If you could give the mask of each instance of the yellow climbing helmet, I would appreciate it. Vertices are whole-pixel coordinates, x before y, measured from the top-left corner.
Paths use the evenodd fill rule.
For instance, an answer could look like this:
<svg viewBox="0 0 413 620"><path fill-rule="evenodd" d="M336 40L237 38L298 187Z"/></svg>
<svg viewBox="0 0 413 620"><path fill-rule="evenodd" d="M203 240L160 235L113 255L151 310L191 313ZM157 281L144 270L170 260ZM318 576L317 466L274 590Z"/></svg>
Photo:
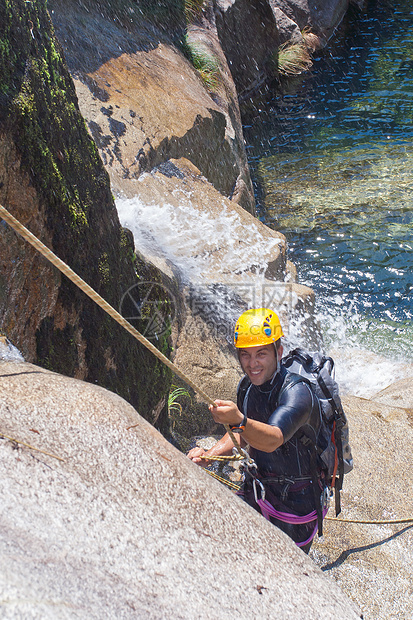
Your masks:
<svg viewBox="0 0 413 620"><path fill-rule="evenodd" d="M260 308L258 309L252 309L245 312L240 316L236 324L234 332L234 343L236 348L246 348L274 343L284 335L282 329L278 316L275 312L267 308Z"/></svg>

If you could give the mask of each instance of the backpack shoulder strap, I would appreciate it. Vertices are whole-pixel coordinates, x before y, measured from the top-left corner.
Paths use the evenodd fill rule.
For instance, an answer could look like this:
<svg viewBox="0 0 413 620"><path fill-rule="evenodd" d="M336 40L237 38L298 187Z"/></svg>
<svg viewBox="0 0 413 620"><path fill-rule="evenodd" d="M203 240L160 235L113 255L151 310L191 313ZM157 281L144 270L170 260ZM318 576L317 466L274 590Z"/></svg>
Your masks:
<svg viewBox="0 0 413 620"><path fill-rule="evenodd" d="M240 411L245 413L244 408L245 398L248 391L251 386L251 382L248 376L246 374L240 381L238 385L237 392L237 405Z"/></svg>
<svg viewBox="0 0 413 620"><path fill-rule="evenodd" d="M313 363L313 359L307 352L300 348L296 348L289 352L282 360L284 365L288 368L292 364L294 360L298 361L302 364L305 369L310 369Z"/></svg>
<svg viewBox="0 0 413 620"><path fill-rule="evenodd" d="M287 390L291 388L299 383L304 383L308 385L312 393L313 392L310 381L306 378L300 375L293 373L288 372L281 387L279 392L278 401L279 401L283 393Z"/></svg>

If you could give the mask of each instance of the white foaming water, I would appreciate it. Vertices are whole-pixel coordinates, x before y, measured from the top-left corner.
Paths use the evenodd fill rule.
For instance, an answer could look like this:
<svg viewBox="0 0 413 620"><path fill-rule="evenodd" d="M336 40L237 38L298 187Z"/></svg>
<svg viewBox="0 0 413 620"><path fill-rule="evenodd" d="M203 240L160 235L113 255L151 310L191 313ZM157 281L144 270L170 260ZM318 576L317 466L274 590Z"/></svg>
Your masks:
<svg viewBox="0 0 413 620"><path fill-rule="evenodd" d="M268 256L277 249L279 243L278 239L264 238L257 226L246 229L236 211L230 211L224 201L218 217L213 213L196 209L191 204L191 196L182 192L179 196L179 205L165 204L144 204L137 196L131 199L119 198L116 202L120 220L123 226L131 230L134 236L136 249L144 254L152 254L171 262L179 271L184 280L200 284L207 282L222 281L222 276L239 276L245 271L253 269L257 278L263 277L268 265L262 256Z"/></svg>
<svg viewBox="0 0 413 620"><path fill-rule="evenodd" d="M344 304L340 311L337 307L333 310L330 306L330 312L325 311L317 313L317 319L324 329L324 340L327 353L335 359L336 378L343 394L348 393L365 398L369 398L399 380L409 377L413 377L413 364L408 362L402 352L398 356L388 347L382 346L383 354L375 353L364 346L364 340L369 341L369 321L361 316L353 309L348 307ZM379 343L386 340L386 334L385 330L377 336L377 323L371 329Z"/></svg>
<svg viewBox="0 0 413 620"><path fill-rule="evenodd" d="M268 264L263 259L263 244L268 256L278 243L277 239L264 239L258 229L246 229L237 213L229 211L224 203L218 218L206 211L202 212L192 207L190 195L185 195L184 201L180 193L178 207L171 204L145 204L137 197L131 199L119 198L116 202L121 224L133 232L136 249L144 255L151 255L166 260L179 274L181 281L200 291L215 313L235 321L239 314L236 301L232 304L231 294L241 283L243 270L248 262L248 286L255 286L260 291ZM360 317L344 304L338 312L317 316L323 328L325 344L319 348L336 360L336 376L342 392L368 398L400 379L413 375L413 364L388 359L364 349L357 336L361 331L353 328L360 325ZM309 348L300 335L303 316L291 316L290 329L286 336L286 349L298 346ZM240 227L242 231L242 248L240 244ZM227 339L232 339L228 330Z"/></svg>
<svg viewBox="0 0 413 620"><path fill-rule="evenodd" d="M336 378L340 386L341 393L346 394L350 393L356 396L366 398L370 398L396 381L409 377L413 377L413 369L412 365L390 360L379 356L369 351L355 348L349 348L332 351L332 357L334 357L336 364Z"/></svg>

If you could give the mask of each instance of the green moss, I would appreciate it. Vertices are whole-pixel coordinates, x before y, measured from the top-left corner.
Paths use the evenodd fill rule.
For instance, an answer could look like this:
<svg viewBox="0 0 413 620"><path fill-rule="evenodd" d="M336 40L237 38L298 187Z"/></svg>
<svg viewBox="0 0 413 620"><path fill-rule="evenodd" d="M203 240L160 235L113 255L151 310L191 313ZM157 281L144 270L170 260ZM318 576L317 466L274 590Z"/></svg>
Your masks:
<svg viewBox="0 0 413 620"><path fill-rule="evenodd" d="M110 279L110 275L109 258L107 253L105 252L100 256L99 263L99 272L101 276L101 280L106 284L108 284Z"/></svg>
<svg viewBox="0 0 413 620"><path fill-rule="evenodd" d="M16 126L16 141L22 153L25 167L30 171L36 170L34 183L45 199L65 213L73 230L80 230L87 225L87 214L89 206L71 179L84 174L83 167L85 162L74 144L59 148L59 140L55 139L71 126L85 132L83 143L87 145L88 139L83 120L79 115L74 90L56 42L46 28L47 14L39 9L39 14L33 15L34 7L27 9L31 19L25 23L33 24L33 42L28 47L25 58L20 57L16 65L14 76L9 72L9 83L2 82L2 90L10 95L8 110L8 115ZM9 22L16 18L16 13L12 12ZM24 72L21 70L24 59ZM32 2L35 6L43 4Z"/></svg>

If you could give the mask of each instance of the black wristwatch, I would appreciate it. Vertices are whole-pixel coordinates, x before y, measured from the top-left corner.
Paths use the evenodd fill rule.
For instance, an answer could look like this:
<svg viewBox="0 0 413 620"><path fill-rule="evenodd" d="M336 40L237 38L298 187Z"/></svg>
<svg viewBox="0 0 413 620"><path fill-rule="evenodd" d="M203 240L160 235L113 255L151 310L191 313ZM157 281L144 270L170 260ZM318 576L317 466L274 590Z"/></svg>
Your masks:
<svg viewBox="0 0 413 620"><path fill-rule="evenodd" d="M246 430L245 429L247 421L247 416L244 412L244 416L242 421L240 424L232 426L230 426L231 431L235 433L241 433Z"/></svg>

